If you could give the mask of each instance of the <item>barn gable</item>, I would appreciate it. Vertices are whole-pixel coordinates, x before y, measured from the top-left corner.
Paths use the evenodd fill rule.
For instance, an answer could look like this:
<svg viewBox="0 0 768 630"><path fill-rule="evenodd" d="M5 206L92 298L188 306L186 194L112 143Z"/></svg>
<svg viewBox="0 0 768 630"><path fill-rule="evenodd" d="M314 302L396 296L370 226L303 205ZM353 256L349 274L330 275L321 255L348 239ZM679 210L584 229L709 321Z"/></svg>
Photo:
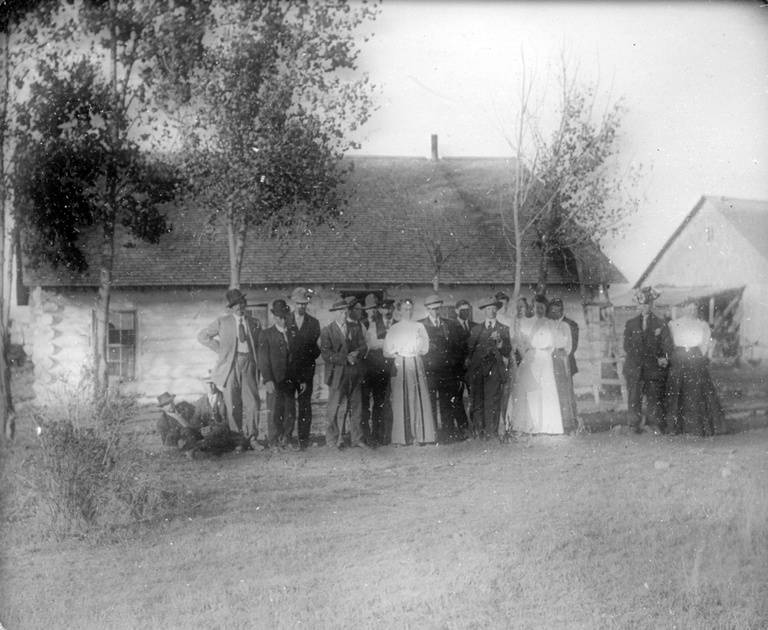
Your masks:
<svg viewBox="0 0 768 630"><path fill-rule="evenodd" d="M663 292L659 301L672 309L689 296L699 301L701 311L708 315L717 347L737 349L749 359L768 358L768 201L746 200L723 197L703 196L638 280L635 286L652 285Z"/></svg>
<svg viewBox="0 0 768 630"><path fill-rule="evenodd" d="M704 286L721 288L768 283L768 202L704 196L684 220L641 276L635 285Z"/></svg>

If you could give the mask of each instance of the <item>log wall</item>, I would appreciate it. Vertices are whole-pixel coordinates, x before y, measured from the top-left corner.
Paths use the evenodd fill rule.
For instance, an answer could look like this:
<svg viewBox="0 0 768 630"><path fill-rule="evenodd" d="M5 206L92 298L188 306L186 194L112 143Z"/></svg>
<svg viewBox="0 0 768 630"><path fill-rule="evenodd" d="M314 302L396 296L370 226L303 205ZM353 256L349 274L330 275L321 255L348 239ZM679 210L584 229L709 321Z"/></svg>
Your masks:
<svg viewBox="0 0 768 630"><path fill-rule="evenodd" d="M136 378L117 383L112 379L111 384L119 387L122 393L139 396L140 402L149 403L165 391L176 394L178 400L195 400L205 391L202 380L213 366L217 355L196 341L197 333L207 324L225 312L223 289L164 289L126 290L117 288L112 291L111 311L136 311ZM24 349L34 364L36 402L43 404L54 402L61 390L87 380L92 358L92 313L96 306L97 293L93 288L55 292L37 287L30 294L29 321L23 328ZM329 307L338 299L340 290L358 287L349 286L313 286L316 296L307 310L325 326L333 320ZM466 299L474 304L499 290L512 294L509 288L487 285L444 290L440 293L448 306L460 299ZM553 287L548 296L563 298L568 316L576 320L585 332L584 320L578 288ZM424 299L433 292L430 286L388 288L387 294L395 298L412 297L416 303L414 318L426 317ZM269 303L278 298L288 299L293 288L242 287L250 304ZM576 389L589 390L592 385L587 367L589 354L587 344L582 342L577 355L581 371L575 381ZM315 385L315 397L327 398L327 389L323 382L323 366L319 359ZM483 321L482 312L475 307L473 314L474 321ZM522 293L531 300L531 291ZM271 313L266 324L272 325Z"/></svg>

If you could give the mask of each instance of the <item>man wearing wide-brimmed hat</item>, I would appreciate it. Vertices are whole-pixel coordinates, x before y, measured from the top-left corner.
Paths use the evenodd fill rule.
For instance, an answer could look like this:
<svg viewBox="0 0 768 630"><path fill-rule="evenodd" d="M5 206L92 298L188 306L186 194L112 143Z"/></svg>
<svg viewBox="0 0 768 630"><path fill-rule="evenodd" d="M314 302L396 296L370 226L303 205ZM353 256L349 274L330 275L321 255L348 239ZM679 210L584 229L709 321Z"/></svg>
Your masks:
<svg viewBox="0 0 768 630"><path fill-rule="evenodd" d="M259 400L257 376L258 364L256 355L260 330L260 323L246 312L246 296L238 289L231 289L226 293L225 302L228 313L216 319L199 332L197 338L200 343L218 353L218 359L211 372L211 379L223 393L231 430L241 432L247 438L255 441L258 434L258 420Z"/></svg>
<svg viewBox="0 0 768 630"><path fill-rule="evenodd" d="M297 287L290 296L294 306L294 310L288 317L286 325L289 331L292 342L293 361L299 383L305 383L306 387L298 392L297 432L300 447L305 447L309 444L312 419L312 410L311 403L316 365L316 360L320 353L318 342L321 328L318 320L307 312L307 307L311 299L311 291L302 287Z"/></svg>
<svg viewBox="0 0 768 630"><path fill-rule="evenodd" d="M626 355L624 370L628 394L629 426L636 432L641 433L645 424L642 417L642 400L646 399L648 423L664 432L666 428L664 403L663 399L668 365L667 351L671 344L671 338L667 324L652 312L653 303L660 295L651 287L643 287L635 292L634 298L638 306L639 315L627 321L624 332L624 348Z"/></svg>
<svg viewBox="0 0 768 630"><path fill-rule="evenodd" d="M419 321L425 326L429 340L429 350L422 358L433 412L436 417L439 409L442 440L466 437L465 427L461 427L463 404L461 395L464 372L464 356L463 348L467 340L456 321L442 317L440 311L444 302L442 298L435 294L427 297L424 304L429 315ZM439 425L435 417L435 426Z"/></svg>
<svg viewBox="0 0 768 630"><path fill-rule="evenodd" d="M295 396L297 389L302 393L306 388L306 383L301 381L296 373L291 333L286 324L290 310L285 300L278 299L273 302L271 310L275 324L260 334L258 354L259 364L267 395L268 441L270 447L287 448L291 450L299 450L300 446L293 444L291 437L295 421Z"/></svg>
<svg viewBox="0 0 768 630"><path fill-rule="evenodd" d="M501 407L501 398L504 382L507 377L507 365L512 349L509 327L496 321L496 313L503 303L494 296L479 301L478 308L485 313L485 321L473 329L468 340L468 377L471 405L471 427L474 436L489 439L498 438Z"/></svg>
<svg viewBox="0 0 768 630"><path fill-rule="evenodd" d="M365 442L361 425L362 400L361 395L361 384L364 373L364 366L362 361L367 349L362 327L350 314L350 310L355 307L355 302L349 302L342 299L335 302L330 309L335 320L322 329L319 343L322 356L325 362L326 380L329 390L326 412L326 446L334 448L343 448L344 422L348 407L349 412L349 424L352 446L365 449L369 448Z"/></svg>
<svg viewBox="0 0 768 630"><path fill-rule="evenodd" d="M184 450L190 449L198 439L202 439L202 434L196 429L190 426L189 421L178 411L174 395L165 392L158 397L158 406L161 410L161 415L156 424L156 429L164 446L178 447Z"/></svg>

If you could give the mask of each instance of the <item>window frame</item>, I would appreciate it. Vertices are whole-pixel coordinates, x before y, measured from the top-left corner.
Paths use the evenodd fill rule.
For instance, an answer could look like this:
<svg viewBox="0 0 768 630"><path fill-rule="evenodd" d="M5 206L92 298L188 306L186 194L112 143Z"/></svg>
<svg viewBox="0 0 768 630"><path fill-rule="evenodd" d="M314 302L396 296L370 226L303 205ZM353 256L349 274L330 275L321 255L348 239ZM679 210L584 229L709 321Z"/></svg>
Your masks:
<svg viewBox="0 0 768 630"><path fill-rule="evenodd" d="M116 378L122 381L137 381L138 339L139 318L137 309L126 309L114 310L110 309L107 335L106 354L107 372L110 378ZM97 337L98 325L98 318L96 310L92 310L92 327L94 343ZM129 316L132 320L132 327L126 328L109 328L109 326L118 326L123 324L123 318ZM126 331L132 332L132 343L124 343L126 337L122 333ZM111 333L119 331L117 343L111 340ZM113 351L116 351L118 356L117 360L113 360Z"/></svg>

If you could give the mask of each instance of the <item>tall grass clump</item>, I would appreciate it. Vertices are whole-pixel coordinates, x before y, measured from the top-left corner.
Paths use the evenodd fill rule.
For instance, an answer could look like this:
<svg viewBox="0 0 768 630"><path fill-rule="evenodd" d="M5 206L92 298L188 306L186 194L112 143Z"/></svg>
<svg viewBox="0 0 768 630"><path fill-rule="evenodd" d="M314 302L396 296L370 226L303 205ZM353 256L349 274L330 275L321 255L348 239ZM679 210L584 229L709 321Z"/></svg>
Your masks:
<svg viewBox="0 0 768 630"><path fill-rule="evenodd" d="M31 477L38 494L40 510L46 530L56 537L89 535L148 521L178 504L180 495L163 489L145 475L145 453L136 445L125 423L137 414L136 399L119 396L113 391L93 395L87 374L72 388L60 382L55 403L36 410L33 415L36 425L38 448L31 462Z"/></svg>

